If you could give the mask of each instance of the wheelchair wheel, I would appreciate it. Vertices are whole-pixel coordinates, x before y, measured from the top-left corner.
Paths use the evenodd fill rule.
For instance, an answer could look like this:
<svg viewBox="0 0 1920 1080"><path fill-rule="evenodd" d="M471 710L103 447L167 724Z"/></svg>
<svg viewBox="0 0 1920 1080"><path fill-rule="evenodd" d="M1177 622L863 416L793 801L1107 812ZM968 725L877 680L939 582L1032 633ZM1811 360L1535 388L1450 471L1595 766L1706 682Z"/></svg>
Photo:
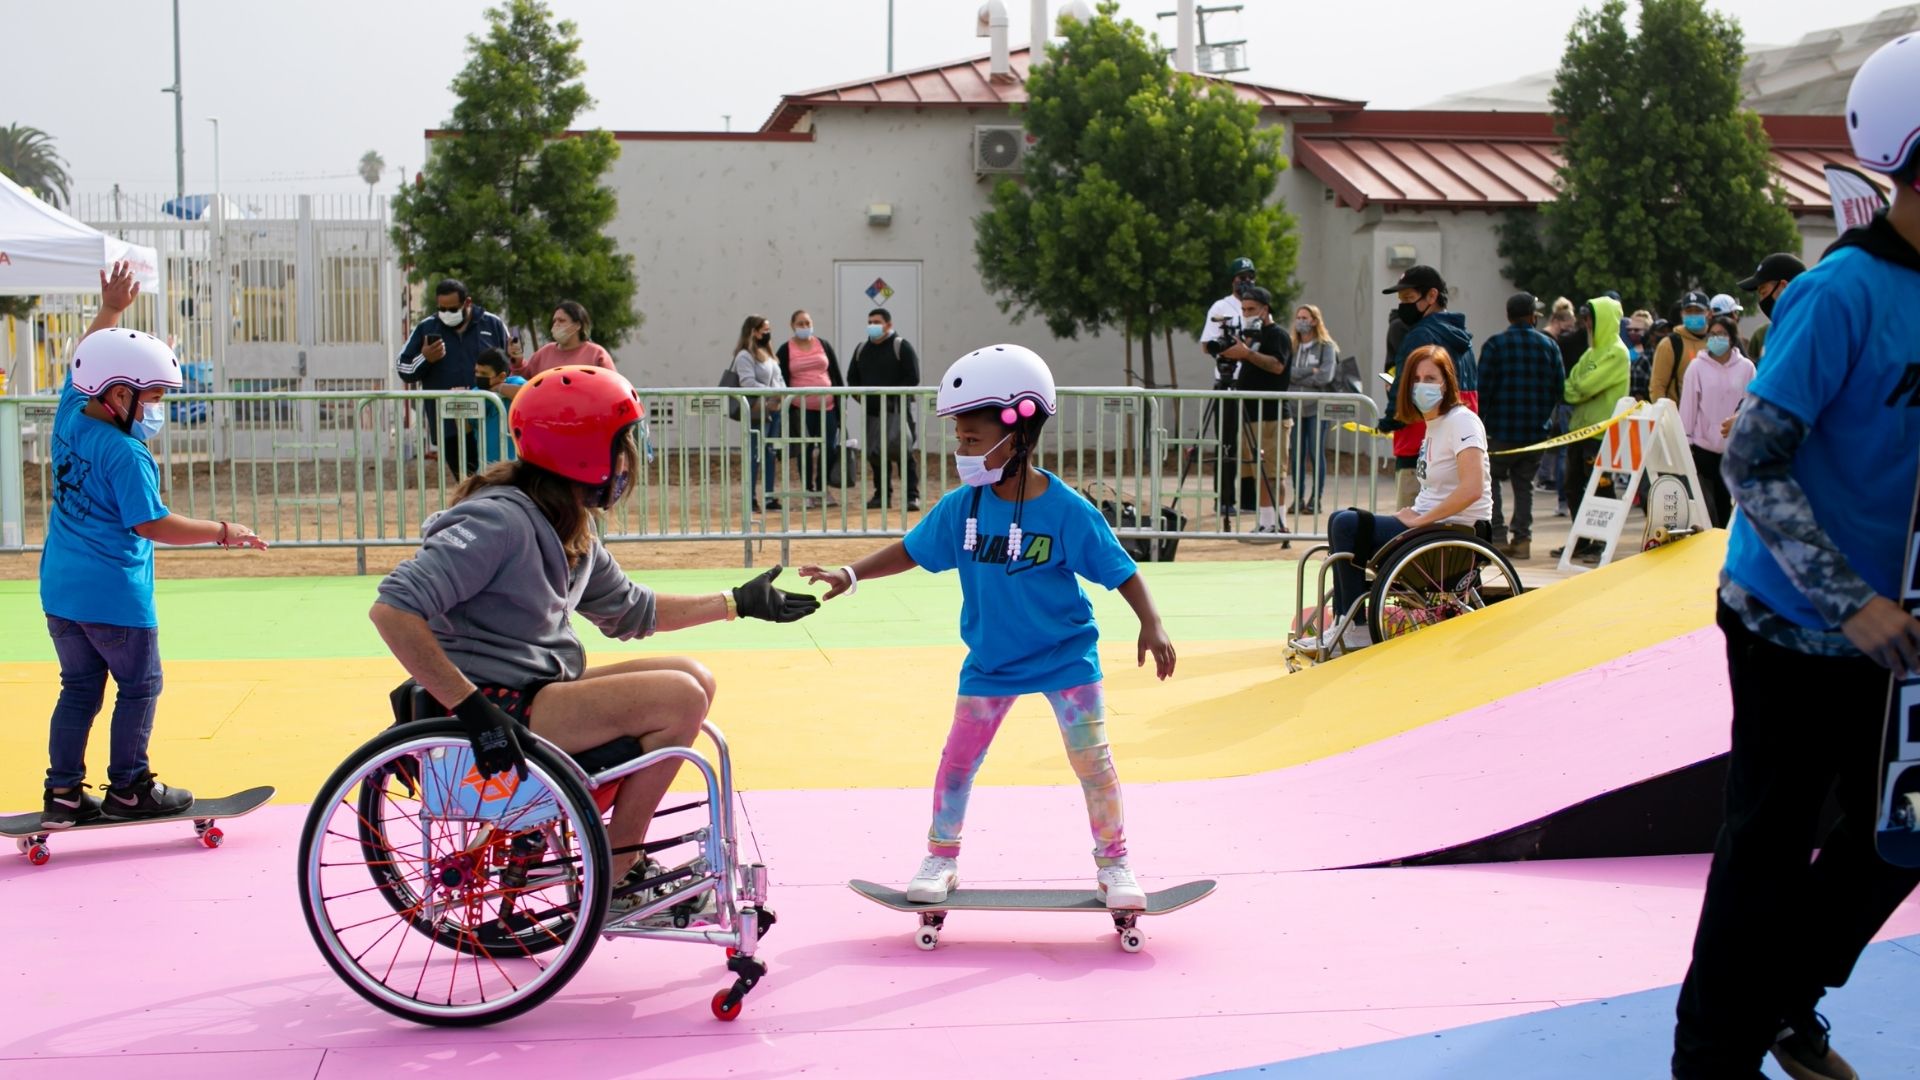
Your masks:
<svg viewBox="0 0 1920 1080"><path fill-rule="evenodd" d="M605 919L610 884L609 848L595 801L546 743L526 740L529 777L481 778L471 770L471 751L457 722L425 721L395 727L361 747L330 777L312 806L301 841L298 885L309 930L332 968L360 995L384 1010L420 1023L473 1026L504 1020L534 1007L561 989L584 962Z"/></svg>
<svg viewBox="0 0 1920 1080"><path fill-rule="evenodd" d="M1511 562L1486 542L1468 535L1438 535L1424 542L1418 542L1395 554L1377 570L1369 602L1369 628L1376 643L1402 636L1518 594L1522 588Z"/></svg>

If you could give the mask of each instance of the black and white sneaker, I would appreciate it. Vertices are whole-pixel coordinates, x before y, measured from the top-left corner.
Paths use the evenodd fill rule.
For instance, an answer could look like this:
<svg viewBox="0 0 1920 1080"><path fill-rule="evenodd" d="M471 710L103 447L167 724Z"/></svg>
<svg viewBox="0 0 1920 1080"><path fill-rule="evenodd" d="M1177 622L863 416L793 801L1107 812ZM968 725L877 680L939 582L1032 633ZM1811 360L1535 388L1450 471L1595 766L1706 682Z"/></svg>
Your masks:
<svg viewBox="0 0 1920 1080"><path fill-rule="evenodd" d="M49 789L45 791L41 827L50 830L58 830L93 821L102 816L102 799L87 793L89 785L82 783L60 792Z"/></svg>
<svg viewBox="0 0 1920 1080"><path fill-rule="evenodd" d="M159 782L154 774L147 772L128 786L109 786L101 805L105 817L117 820L131 820L178 815L188 811L194 800L192 794L184 789L174 788Z"/></svg>

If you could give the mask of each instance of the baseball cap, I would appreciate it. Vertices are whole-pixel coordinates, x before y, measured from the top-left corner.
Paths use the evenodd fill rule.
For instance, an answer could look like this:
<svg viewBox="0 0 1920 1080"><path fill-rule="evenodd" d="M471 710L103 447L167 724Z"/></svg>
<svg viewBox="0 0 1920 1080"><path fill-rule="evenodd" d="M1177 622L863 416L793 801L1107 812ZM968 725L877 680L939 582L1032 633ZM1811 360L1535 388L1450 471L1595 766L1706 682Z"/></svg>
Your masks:
<svg viewBox="0 0 1920 1080"><path fill-rule="evenodd" d="M1443 292L1447 291L1446 283L1437 270L1431 266L1416 265L1406 270L1395 285L1384 290L1382 295L1393 295L1404 289L1413 289L1424 293L1429 290L1437 289Z"/></svg>
<svg viewBox="0 0 1920 1080"><path fill-rule="evenodd" d="M1768 255L1761 261L1754 274L1738 283L1737 287L1744 291L1753 292L1766 283L1778 281L1784 282L1792 280L1806 270L1804 263L1792 254L1781 252Z"/></svg>
<svg viewBox="0 0 1920 1080"><path fill-rule="evenodd" d="M1506 303L1506 314L1510 320L1516 320L1536 314L1538 301L1532 294L1525 292L1520 292L1510 296Z"/></svg>
<svg viewBox="0 0 1920 1080"><path fill-rule="evenodd" d="M1237 276L1247 273L1256 273L1256 266L1250 258L1243 256L1235 259L1229 264L1228 272L1230 276Z"/></svg>
<svg viewBox="0 0 1920 1080"><path fill-rule="evenodd" d="M1741 313L1742 307L1728 294L1715 294L1709 302L1710 311L1716 316L1730 314L1737 315Z"/></svg>
<svg viewBox="0 0 1920 1080"><path fill-rule="evenodd" d="M1266 288L1255 285L1241 293L1241 300L1246 301L1251 301L1262 305L1271 308L1273 304L1273 298L1271 292Z"/></svg>
<svg viewBox="0 0 1920 1080"><path fill-rule="evenodd" d="M1681 299L1679 306L1684 309L1691 307L1707 308L1711 305L1708 296L1703 292L1696 290L1692 290L1685 293Z"/></svg>

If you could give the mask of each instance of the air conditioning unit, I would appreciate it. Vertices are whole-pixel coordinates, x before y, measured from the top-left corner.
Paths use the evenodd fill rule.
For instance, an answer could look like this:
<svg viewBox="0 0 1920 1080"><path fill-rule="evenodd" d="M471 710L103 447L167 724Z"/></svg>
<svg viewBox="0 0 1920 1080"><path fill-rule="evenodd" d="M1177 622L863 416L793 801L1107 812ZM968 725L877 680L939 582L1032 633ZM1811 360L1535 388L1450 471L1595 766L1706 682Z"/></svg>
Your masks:
<svg viewBox="0 0 1920 1080"><path fill-rule="evenodd" d="M1024 170L1024 160L1028 146L1028 137L1023 127L1016 125L984 125L975 127L973 145L974 168L977 175L998 174L1021 174Z"/></svg>

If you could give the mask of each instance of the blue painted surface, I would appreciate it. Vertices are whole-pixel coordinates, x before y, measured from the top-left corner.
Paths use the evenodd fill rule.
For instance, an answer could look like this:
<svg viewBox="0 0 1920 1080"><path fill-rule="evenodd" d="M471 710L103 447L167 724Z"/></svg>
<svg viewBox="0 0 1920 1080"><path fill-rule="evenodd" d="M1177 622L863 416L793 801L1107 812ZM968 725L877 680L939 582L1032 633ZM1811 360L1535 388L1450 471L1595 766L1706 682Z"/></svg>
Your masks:
<svg viewBox="0 0 1920 1080"><path fill-rule="evenodd" d="M1577 1080L1667 1076L1677 985L1429 1034L1217 1074L1221 1077L1285 1080L1366 1077L1424 1080L1497 1077ZM1920 935L1872 945L1863 955L1848 985L1828 994L1820 1008L1832 1024L1834 1045L1864 1078L1920 1077ZM1766 1075L1784 1077L1769 1057Z"/></svg>

